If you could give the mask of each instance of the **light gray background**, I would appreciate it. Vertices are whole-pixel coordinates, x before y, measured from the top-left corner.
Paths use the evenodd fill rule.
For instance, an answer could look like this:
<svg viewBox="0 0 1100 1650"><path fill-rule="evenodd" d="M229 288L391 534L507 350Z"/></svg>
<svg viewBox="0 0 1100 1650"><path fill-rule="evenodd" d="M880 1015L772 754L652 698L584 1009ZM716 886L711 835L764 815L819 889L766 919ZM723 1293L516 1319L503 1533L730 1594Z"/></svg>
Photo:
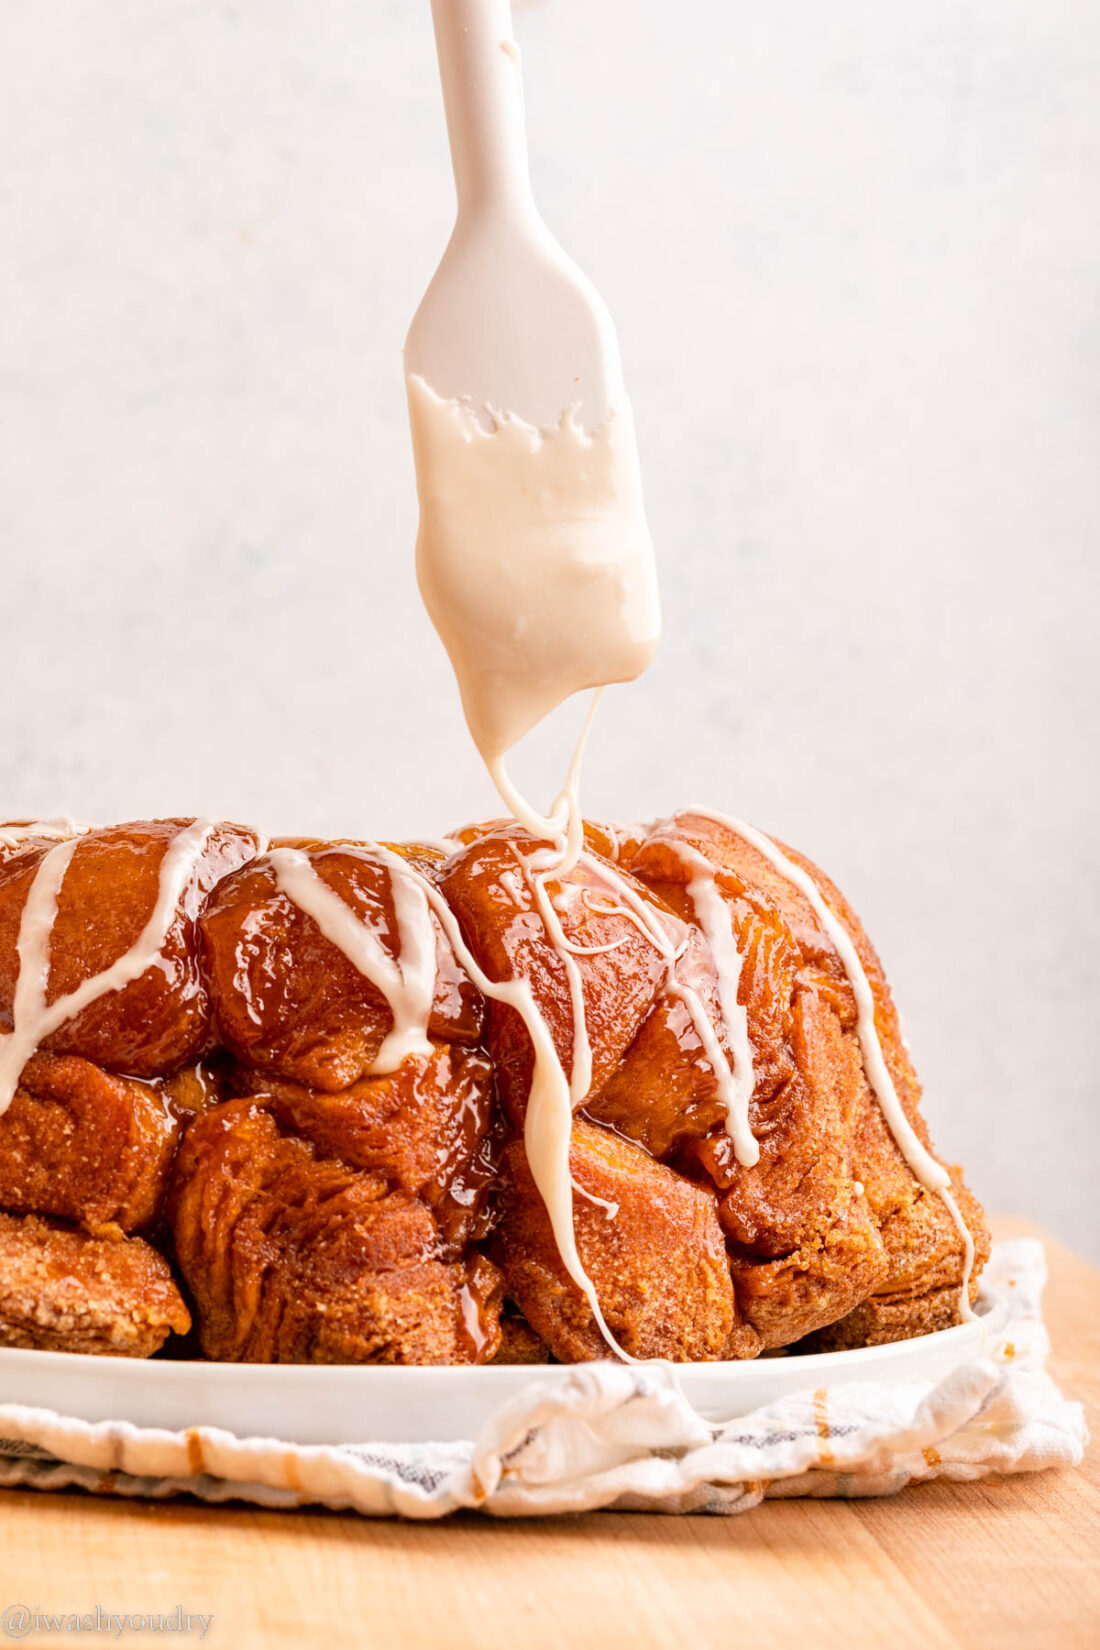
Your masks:
<svg viewBox="0 0 1100 1650"><path fill-rule="evenodd" d="M772 0L551 0L520 15L536 185L548 220L605 294L619 322L663 578L668 634L649 678L610 697L593 742L586 800L594 814L647 816L699 798L752 819L816 856L845 887L886 959L925 1081L934 1135L993 1208L1028 1211L1100 1255L1095 1166L1097 988L1096 765L1100 195L1100 10L1088 0ZM3 8L0 24L0 529L4 699L0 815L69 811L95 819L212 810L269 827L388 834L438 829L494 808L470 751L443 655L417 603L412 567L415 508L399 354L405 327L449 231L452 197L426 0L56 0ZM549 797L562 731L520 764L537 795Z"/></svg>

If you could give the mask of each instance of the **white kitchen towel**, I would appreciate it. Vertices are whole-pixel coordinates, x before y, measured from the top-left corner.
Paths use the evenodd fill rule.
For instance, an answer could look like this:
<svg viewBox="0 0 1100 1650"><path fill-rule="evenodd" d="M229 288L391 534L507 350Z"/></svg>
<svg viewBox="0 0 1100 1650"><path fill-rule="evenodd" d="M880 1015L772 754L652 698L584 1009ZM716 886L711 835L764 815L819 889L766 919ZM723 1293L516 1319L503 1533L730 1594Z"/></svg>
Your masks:
<svg viewBox="0 0 1100 1650"><path fill-rule="evenodd" d="M960 1480L1076 1465L1082 1458L1087 1433L1080 1404L1066 1400L1044 1370L1049 1346L1040 1311L1046 1264L1039 1242L1020 1240L996 1245L983 1278L984 1291L1004 1302L1008 1320L988 1354L957 1368L935 1385L852 1384L798 1393L720 1427L705 1423L680 1395L674 1377L661 1365L582 1364L551 1391L533 1368L531 1385L494 1415L475 1442L455 1444L304 1446L199 1427L182 1434L139 1428L123 1421L92 1424L22 1405L0 1405L0 1485L60 1489L77 1486L102 1493L163 1498L185 1493L213 1503L236 1499L285 1508L316 1504L368 1514L433 1519L467 1507L506 1517L573 1513L600 1508L729 1514L747 1511L767 1496L881 1496L938 1476Z"/></svg>

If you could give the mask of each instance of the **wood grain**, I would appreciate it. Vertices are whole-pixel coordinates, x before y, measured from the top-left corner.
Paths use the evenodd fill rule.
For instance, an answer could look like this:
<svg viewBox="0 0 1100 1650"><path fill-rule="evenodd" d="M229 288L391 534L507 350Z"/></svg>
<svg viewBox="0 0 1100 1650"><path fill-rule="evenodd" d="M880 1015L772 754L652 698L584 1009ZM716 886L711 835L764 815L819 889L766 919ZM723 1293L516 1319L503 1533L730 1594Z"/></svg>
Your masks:
<svg viewBox="0 0 1100 1650"><path fill-rule="evenodd" d="M933 1483L881 1502L772 1502L736 1519L597 1514L574 1519L494 1524L470 1514L432 1527L367 1521L350 1514L284 1514L174 1502L162 1505L30 1492L0 1492L0 1601L54 1612L187 1610L215 1617L203 1643L214 1647L399 1646L404 1650L603 1650L616 1646L768 1646L770 1650L821 1650L886 1645L892 1650L1086 1650L1100 1643L1100 1473L1094 1451L1082 1471L959 1485ZM1046 1312L1055 1346L1053 1370L1066 1389L1087 1403L1094 1433L1100 1425L1100 1274L1049 1238L1051 1273ZM1000 1236L1033 1228L1002 1220ZM174 1642L198 1644L198 1632Z"/></svg>

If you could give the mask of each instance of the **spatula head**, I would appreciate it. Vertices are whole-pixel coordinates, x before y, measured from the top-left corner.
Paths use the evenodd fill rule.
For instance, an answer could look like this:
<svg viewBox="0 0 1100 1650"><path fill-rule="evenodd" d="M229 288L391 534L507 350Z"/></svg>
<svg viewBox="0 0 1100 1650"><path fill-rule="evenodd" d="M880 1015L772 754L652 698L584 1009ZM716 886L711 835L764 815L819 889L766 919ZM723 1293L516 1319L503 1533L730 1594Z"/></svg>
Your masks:
<svg viewBox="0 0 1100 1650"><path fill-rule="evenodd" d="M488 214L472 222L460 219L438 269L414 317L405 346L406 372L421 377L442 397L466 401L479 411L511 412L539 428L558 424L564 411L575 408L577 422L589 432L603 424L625 397L617 338L609 312L590 281L570 259L532 209L523 221Z"/></svg>

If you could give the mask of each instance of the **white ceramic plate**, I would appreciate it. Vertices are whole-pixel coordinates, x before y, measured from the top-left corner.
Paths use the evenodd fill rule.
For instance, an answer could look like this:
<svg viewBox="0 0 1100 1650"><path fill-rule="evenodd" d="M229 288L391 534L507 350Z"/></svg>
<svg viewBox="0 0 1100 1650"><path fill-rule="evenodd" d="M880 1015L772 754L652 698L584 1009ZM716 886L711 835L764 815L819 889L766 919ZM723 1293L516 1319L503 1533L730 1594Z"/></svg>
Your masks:
<svg viewBox="0 0 1100 1650"><path fill-rule="evenodd" d="M42 1407L91 1422L125 1420L137 1426L179 1431L198 1426L222 1428L242 1437L271 1437L298 1444L453 1441L474 1438L493 1411L530 1384L562 1382L571 1366L427 1367L245 1365L100 1357L0 1348L0 1402ZM987 1350L1003 1326L1004 1308L979 1300L978 1320L916 1339L851 1351L677 1366L684 1393L698 1412L709 1420L732 1419L798 1390L867 1380L893 1384L934 1381Z"/></svg>

